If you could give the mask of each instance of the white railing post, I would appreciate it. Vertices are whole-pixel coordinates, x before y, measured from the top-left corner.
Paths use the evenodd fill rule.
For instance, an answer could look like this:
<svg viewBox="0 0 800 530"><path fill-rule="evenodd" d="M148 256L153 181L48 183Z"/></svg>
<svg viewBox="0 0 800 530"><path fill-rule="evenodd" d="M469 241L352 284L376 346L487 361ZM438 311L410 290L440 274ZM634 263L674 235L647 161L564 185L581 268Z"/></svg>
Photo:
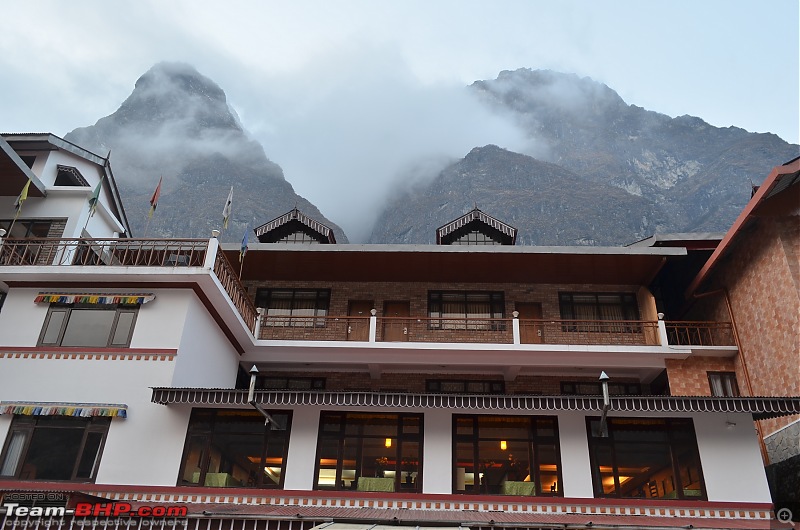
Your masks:
<svg viewBox="0 0 800 530"><path fill-rule="evenodd" d="M513 344L517 345L521 343L520 324L519 317L519 311L513 311L512 314L513 317L512 322L512 326Z"/></svg>
<svg viewBox="0 0 800 530"><path fill-rule="evenodd" d="M219 245L218 236L220 232L217 230L212 230L212 237L209 241L207 249L203 266L207 269L213 270Z"/></svg>
<svg viewBox="0 0 800 530"><path fill-rule="evenodd" d="M665 323L663 319L664 317L664 313L658 313L658 330L660 342L661 346L667 346L669 345L667 332Z"/></svg>
<svg viewBox="0 0 800 530"><path fill-rule="evenodd" d="M370 310L369 332L369 336L368 341L373 343L376 342L377 322L377 318L376 316L377 312L374 308Z"/></svg>
<svg viewBox="0 0 800 530"><path fill-rule="evenodd" d="M256 310L257 315L256 316L256 320L254 332L254 337L257 341L260 335L260 331L262 324L262 317L265 309L261 307L257 307Z"/></svg>

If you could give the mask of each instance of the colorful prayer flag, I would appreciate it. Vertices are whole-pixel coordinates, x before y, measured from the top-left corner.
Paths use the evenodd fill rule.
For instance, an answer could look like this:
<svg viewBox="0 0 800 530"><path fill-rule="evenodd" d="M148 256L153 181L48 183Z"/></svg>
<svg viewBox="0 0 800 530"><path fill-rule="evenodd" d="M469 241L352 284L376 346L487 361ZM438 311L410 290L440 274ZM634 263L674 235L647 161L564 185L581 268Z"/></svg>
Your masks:
<svg viewBox="0 0 800 530"><path fill-rule="evenodd" d="M248 238L250 229L249 225L245 230L241 245L239 257L239 261L242 262L247 252L248 248Z"/></svg>
<svg viewBox="0 0 800 530"><path fill-rule="evenodd" d="M93 216L96 210L99 199L102 183L102 179L101 179L89 200L89 209L90 217Z"/></svg>
<svg viewBox="0 0 800 530"><path fill-rule="evenodd" d="M28 193L31 182L29 178L16 200L14 204L17 214L21 211L22 205L24 201L28 198Z"/></svg>

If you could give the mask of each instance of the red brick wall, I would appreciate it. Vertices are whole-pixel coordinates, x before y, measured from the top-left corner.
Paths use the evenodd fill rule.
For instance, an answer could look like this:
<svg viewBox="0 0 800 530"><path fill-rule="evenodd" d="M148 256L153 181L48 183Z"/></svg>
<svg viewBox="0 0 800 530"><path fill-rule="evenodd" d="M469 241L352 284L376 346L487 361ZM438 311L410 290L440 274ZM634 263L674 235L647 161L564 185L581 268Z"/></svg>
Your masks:
<svg viewBox="0 0 800 530"><path fill-rule="evenodd" d="M669 382L670 394L674 396L711 396L707 372L732 372L736 370L736 362L734 358L703 357L691 357L684 360L667 359L665 360ZM741 381L741 375L737 372L737 381Z"/></svg>
<svg viewBox="0 0 800 530"><path fill-rule="evenodd" d="M758 396L800 396L800 284L798 259L800 243L800 221L797 216L786 218L760 217L755 225L740 232L727 257L713 270L707 291L722 287L727 288L734 318L752 387L752 394ZM729 320L724 296L715 295L706 299L693 310L692 316L712 320ZM762 421L763 434L767 435L797 419L793 417ZM736 369L740 390L747 395L748 390L740 361L736 359Z"/></svg>

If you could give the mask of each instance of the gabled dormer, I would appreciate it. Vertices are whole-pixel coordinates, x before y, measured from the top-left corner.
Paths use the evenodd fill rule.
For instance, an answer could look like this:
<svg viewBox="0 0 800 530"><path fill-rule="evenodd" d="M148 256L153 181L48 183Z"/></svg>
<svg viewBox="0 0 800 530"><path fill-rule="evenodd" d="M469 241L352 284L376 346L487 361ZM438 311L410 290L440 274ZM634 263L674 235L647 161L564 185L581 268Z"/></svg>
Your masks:
<svg viewBox="0 0 800 530"><path fill-rule="evenodd" d="M440 245L515 245L517 229L499 220L492 217L475 207L474 209L462 216L438 228L436 235L436 243Z"/></svg>
<svg viewBox="0 0 800 530"><path fill-rule="evenodd" d="M327 226L310 218L296 208L258 227L254 231L260 243L282 243L321 244L336 244L333 230Z"/></svg>

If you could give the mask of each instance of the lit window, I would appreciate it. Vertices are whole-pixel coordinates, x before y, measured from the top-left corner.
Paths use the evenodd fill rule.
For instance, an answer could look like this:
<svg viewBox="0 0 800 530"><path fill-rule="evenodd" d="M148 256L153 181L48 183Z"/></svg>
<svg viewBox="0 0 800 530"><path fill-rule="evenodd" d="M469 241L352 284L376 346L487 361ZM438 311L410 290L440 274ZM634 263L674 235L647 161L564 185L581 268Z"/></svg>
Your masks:
<svg viewBox="0 0 800 530"><path fill-rule="evenodd" d="M139 306L127 305L79 304L66 305L61 304L51 304L37 345L85 347L129 347Z"/></svg>
<svg viewBox="0 0 800 530"><path fill-rule="evenodd" d="M737 383L735 372L709 372L707 373L712 396L725 397L737 397L740 395Z"/></svg>
<svg viewBox="0 0 800 530"><path fill-rule="evenodd" d="M430 329L499 330L505 329L505 323L492 320L504 318L504 311L505 305L503 292L437 291L429 291L428 298L428 314L431 319L429 323Z"/></svg>
<svg viewBox="0 0 800 530"><path fill-rule="evenodd" d="M94 481L111 418L79 418L63 416L15 416L10 429L0 461L0 477L10 477L23 480Z"/></svg>
<svg viewBox="0 0 800 530"><path fill-rule="evenodd" d="M701 499L705 498L700 460L692 421L688 419L633 418L611 418L607 419L608 437L600 437L600 422L598 418L587 418L593 484L595 497L682 499Z"/></svg>
<svg viewBox="0 0 800 530"><path fill-rule="evenodd" d="M257 411L194 409L190 418L178 485L187 485L214 487L248 487L277 488L283 485L291 422L291 411L269 411L276 422L274 429L270 427L274 424L265 425L264 417Z"/></svg>
<svg viewBox="0 0 800 530"><path fill-rule="evenodd" d="M422 414L322 412L318 441L315 489L373 491L398 491L421 492Z"/></svg>
<svg viewBox="0 0 800 530"><path fill-rule="evenodd" d="M513 495L549 495L562 496L560 460L557 419L552 417L473 415L454 415L454 458L453 475L454 493Z"/></svg>

